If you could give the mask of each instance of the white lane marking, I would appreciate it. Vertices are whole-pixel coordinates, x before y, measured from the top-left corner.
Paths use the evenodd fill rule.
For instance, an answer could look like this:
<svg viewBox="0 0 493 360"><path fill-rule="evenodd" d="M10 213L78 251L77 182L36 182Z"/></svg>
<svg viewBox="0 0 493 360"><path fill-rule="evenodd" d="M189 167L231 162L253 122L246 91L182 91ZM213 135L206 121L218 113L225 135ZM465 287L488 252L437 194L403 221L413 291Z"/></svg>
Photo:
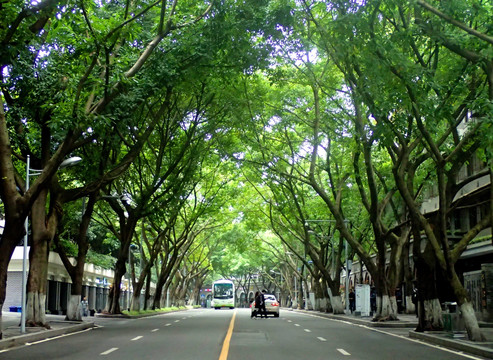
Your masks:
<svg viewBox="0 0 493 360"><path fill-rule="evenodd" d="M312 331L308 329L304 329L304 331L309 333L310 332Z"/></svg>
<svg viewBox="0 0 493 360"><path fill-rule="evenodd" d="M56 336L32 342L27 342L23 345L28 346L29 346L38 344L54 340L69 336L71 336L80 333L92 330L94 328L88 328L82 330L71 333L65 334L63 334Z"/></svg>
<svg viewBox="0 0 493 360"><path fill-rule="evenodd" d="M186 317L181 318L184 320L188 318Z"/></svg>
<svg viewBox="0 0 493 360"><path fill-rule="evenodd" d="M294 325L299 327L301 325L297 324L294 324Z"/></svg>
<svg viewBox="0 0 493 360"><path fill-rule="evenodd" d="M114 351L118 350L118 348L112 348L106 351L101 353L100 355L107 355Z"/></svg>
<svg viewBox="0 0 493 360"><path fill-rule="evenodd" d="M287 322L291 323L293 321L291 320L287 320Z"/></svg>
<svg viewBox="0 0 493 360"><path fill-rule="evenodd" d="M138 336L132 339L131 340L131 341L135 341L140 339L144 337L142 336Z"/></svg>
<svg viewBox="0 0 493 360"><path fill-rule="evenodd" d="M459 355L463 357L464 357L475 360L483 360L483 358L478 357L459 351L442 347L439 345L431 344L421 340L407 337L402 335L395 334L374 328L365 326L366 325L359 325L359 326L370 330L373 331L392 336L423 345L437 349L447 352Z"/></svg>
<svg viewBox="0 0 493 360"><path fill-rule="evenodd" d="M150 331L152 332L156 332L160 330L157 328L152 330Z"/></svg>
<svg viewBox="0 0 493 360"><path fill-rule="evenodd" d="M173 324L170 323L168 323L164 326L171 326Z"/></svg>
<svg viewBox="0 0 493 360"><path fill-rule="evenodd" d="M352 355L343 349L337 349L342 355L346 355L347 356Z"/></svg>
<svg viewBox="0 0 493 360"><path fill-rule="evenodd" d="M416 343L447 352L459 355L463 357L475 360L482 360L483 358L478 357L458 351L442 347L438 345L431 344L420 340L411 338L401 335L385 331L372 327L360 324L355 324L351 322L339 319L328 318L323 316L315 315L311 314L299 313L300 314L317 318L330 321L342 323L354 326L358 326L366 329L384 334L399 338L405 340Z"/></svg>
<svg viewBox="0 0 493 360"><path fill-rule="evenodd" d="M327 340L325 338L321 337L318 337L316 338L323 342L326 342Z"/></svg>
<svg viewBox="0 0 493 360"><path fill-rule="evenodd" d="M174 321L175 323L180 322L180 320L176 320Z"/></svg>

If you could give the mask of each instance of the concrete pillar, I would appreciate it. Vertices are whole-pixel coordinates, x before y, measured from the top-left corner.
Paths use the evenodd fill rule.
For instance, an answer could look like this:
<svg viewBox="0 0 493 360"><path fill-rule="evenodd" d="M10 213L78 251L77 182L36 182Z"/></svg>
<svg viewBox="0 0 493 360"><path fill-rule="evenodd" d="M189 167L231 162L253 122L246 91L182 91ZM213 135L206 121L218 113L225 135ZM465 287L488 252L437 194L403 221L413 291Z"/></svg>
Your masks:
<svg viewBox="0 0 493 360"><path fill-rule="evenodd" d="M109 293L109 289L107 288L103 288L102 291L102 309L104 309L108 299Z"/></svg>
<svg viewBox="0 0 493 360"><path fill-rule="evenodd" d="M61 295L60 297L61 291L61 282L57 281L56 282L55 290L56 302L56 310L60 315L61 313Z"/></svg>
<svg viewBox="0 0 493 360"><path fill-rule="evenodd" d="M96 287L92 286L89 286L88 289L88 306L89 310L97 309L96 308Z"/></svg>
<svg viewBox="0 0 493 360"><path fill-rule="evenodd" d="M103 288L99 286L96 289L96 306L95 308L97 312L98 312L103 309L105 305L103 300Z"/></svg>

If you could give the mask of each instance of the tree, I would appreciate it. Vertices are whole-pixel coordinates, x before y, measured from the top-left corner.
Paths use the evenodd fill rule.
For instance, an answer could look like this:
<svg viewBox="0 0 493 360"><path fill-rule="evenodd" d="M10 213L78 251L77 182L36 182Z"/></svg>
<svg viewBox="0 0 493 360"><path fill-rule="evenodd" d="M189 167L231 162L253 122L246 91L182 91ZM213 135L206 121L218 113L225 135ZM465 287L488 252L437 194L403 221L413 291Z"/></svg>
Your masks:
<svg viewBox="0 0 493 360"><path fill-rule="evenodd" d="M410 25L409 19L413 17L406 7L382 2L374 6L362 7L357 10L367 15L357 18L345 13L345 20L350 26L344 28L353 31L356 25L359 37L352 37L358 45L358 54L349 47L345 56L339 57L343 71L357 97L367 108L368 128L379 135L392 160L394 178L398 189L409 211L413 226L419 227L413 231L416 241L421 240L420 229L424 232L434 252L435 258L464 310L469 335L471 339L479 340L481 336L465 291L455 271L454 264L471 239L487 225L488 219L479 223L459 241L453 245L449 243L447 227L457 190L463 185L457 182L459 170L481 145L476 136L483 130L482 121L477 121L462 135L459 131L459 126L471 113L475 114L476 103L481 102L485 95L476 70L444 50L442 44L419 36L420 32ZM422 213L419 205L421 200L420 192L428 179L424 176L415 176L431 170L438 187L440 206L436 213L426 216ZM436 298L427 302L430 317L438 320L436 325L440 326L439 304ZM415 188L416 180L424 181ZM437 123L436 119L446 120Z"/></svg>
<svg viewBox="0 0 493 360"><path fill-rule="evenodd" d="M30 209L41 192L46 190L55 172L65 156L94 138L92 130L104 128L98 118L118 96L126 92L125 81L137 75L156 47L172 30L190 25L203 18L210 8L206 9L188 23L173 24L173 17L176 13L176 7L171 7L168 19L161 17L156 35L145 50L127 47L136 57L129 56L118 68L109 66L117 53L122 53L121 30L136 24L136 20L151 12L152 6L146 8L134 17L129 19L127 9L122 9L121 16L112 15L112 19L118 19L122 21L110 30L115 24L104 20L107 8L99 7L72 12L56 2L48 2L18 10L14 4L9 4L12 11L4 12L13 19L5 18L1 21L14 25L2 33L2 42L9 51L2 54L2 76L9 75L2 84L9 82L9 86L2 85L2 114L0 119L1 149L0 173L5 185L1 194L5 207L7 224L0 247L3 247L0 271L5 272L13 249L23 235L22 224ZM26 194L19 194L16 188L16 173L12 158L12 150L9 132L20 134L24 126L24 118L39 124L43 137L54 142L49 147L47 142L40 142L43 171ZM38 102L29 106L29 100L42 99L35 95L36 91L44 91L43 85L48 91L43 92L48 96L60 93L70 94L66 96L51 97L50 105L40 107ZM102 17L103 21L91 23L102 25L104 35L101 42L88 20L92 15ZM71 79L55 77L36 77L36 73L43 74L55 69L59 71L64 70L73 75ZM18 154L21 159L33 151L20 143ZM0 285L0 305L5 297L5 274ZM81 33L86 33L89 37L76 44L71 41ZM4 116L4 98L10 111ZM38 232L39 239L45 238L45 244L49 237ZM67 119L73 119L73 126L67 126ZM125 73L118 71L132 64ZM65 50L70 47L79 49L73 52ZM80 137L85 135L85 141L79 141ZM42 224L41 219L32 222ZM87 32L78 31L85 27ZM92 39L93 43L82 41ZM80 104L86 100L86 107ZM104 135L100 131L96 136ZM44 291L38 286L37 291ZM144 36L143 43L147 42Z"/></svg>

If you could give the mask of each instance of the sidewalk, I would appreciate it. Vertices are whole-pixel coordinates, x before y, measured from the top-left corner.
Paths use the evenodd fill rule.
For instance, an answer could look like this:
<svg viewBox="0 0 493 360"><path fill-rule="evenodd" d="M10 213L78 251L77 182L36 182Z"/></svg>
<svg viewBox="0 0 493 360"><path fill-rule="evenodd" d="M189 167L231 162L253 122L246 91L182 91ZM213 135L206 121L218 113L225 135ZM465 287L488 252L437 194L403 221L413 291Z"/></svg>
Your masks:
<svg viewBox="0 0 493 360"><path fill-rule="evenodd" d="M464 331L459 332L435 331L418 332L414 331L418 323L416 316L411 314L399 314L397 321L377 322L373 322L371 317L364 317L352 315L336 315L308 310L292 310L312 314L328 318L376 328L381 328L386 331L408 336L411 338L419 340L446 348L464 352L470 354L493 359L493 324L480 323L482 332L486 338L486 342L472 342L467 339L467 333Z"/></svg>
<svg viewBox="0 0 493 360"><path fill-rule="evenodd" d="M25 327L26 332L23 335L20 331L20 313L3 312L2 314L2 332L3 338L0 342L0 351L5 349L62 335L84 330L95 327L94 318L84 318L85 321L81 322L64 321L65 316L61 315L46 315L47 321L50 327L50 329L39 327Z"/></svg>
<svg viewBox="0 0 493 360"><path fill-rule="evenodd" d="M46 318L49 325L50 329L39 327L25 327L26 332L22 335L19 327L21 314L19 313L2 311L2 331L3 339L0 340L0 351L6 349L42 340L76 332L92 328L106 324L114 319L136 318L159 315L172 312L183 311L183 309L179 309L166 312L147 314L134 315L130 316L126 315L114 315L96 314L96 316L84 317L82 322L70 321L65 321L65 315L57 315L47 314Z"/></svg>

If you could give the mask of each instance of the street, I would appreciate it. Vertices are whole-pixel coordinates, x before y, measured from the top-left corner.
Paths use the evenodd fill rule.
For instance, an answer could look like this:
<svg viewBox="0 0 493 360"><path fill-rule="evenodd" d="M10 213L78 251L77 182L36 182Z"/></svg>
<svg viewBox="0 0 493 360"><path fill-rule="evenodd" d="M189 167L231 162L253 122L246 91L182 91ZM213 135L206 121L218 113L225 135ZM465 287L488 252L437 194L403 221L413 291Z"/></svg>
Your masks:
<svg viewBox="0 0 493 360"><path fill-rule="evenodd" d="M0 354L1 360L19 360L37 358L54 360L59 359L81 360L94 359L141 360L152 359L193 360L197 359L206 360L233 360L266 359L272 360L301 359L363 359L367 360L398 359L431 359L435 360L476 359L480 358L446 350L414 341L394 331L377 330L340 321L329 320L315 314L311 315L286 310L281 312L280 318L250 319L250 311L246 309L225 310L195 309L139 319L94 319L101 327L5 351Z"/></svg>

